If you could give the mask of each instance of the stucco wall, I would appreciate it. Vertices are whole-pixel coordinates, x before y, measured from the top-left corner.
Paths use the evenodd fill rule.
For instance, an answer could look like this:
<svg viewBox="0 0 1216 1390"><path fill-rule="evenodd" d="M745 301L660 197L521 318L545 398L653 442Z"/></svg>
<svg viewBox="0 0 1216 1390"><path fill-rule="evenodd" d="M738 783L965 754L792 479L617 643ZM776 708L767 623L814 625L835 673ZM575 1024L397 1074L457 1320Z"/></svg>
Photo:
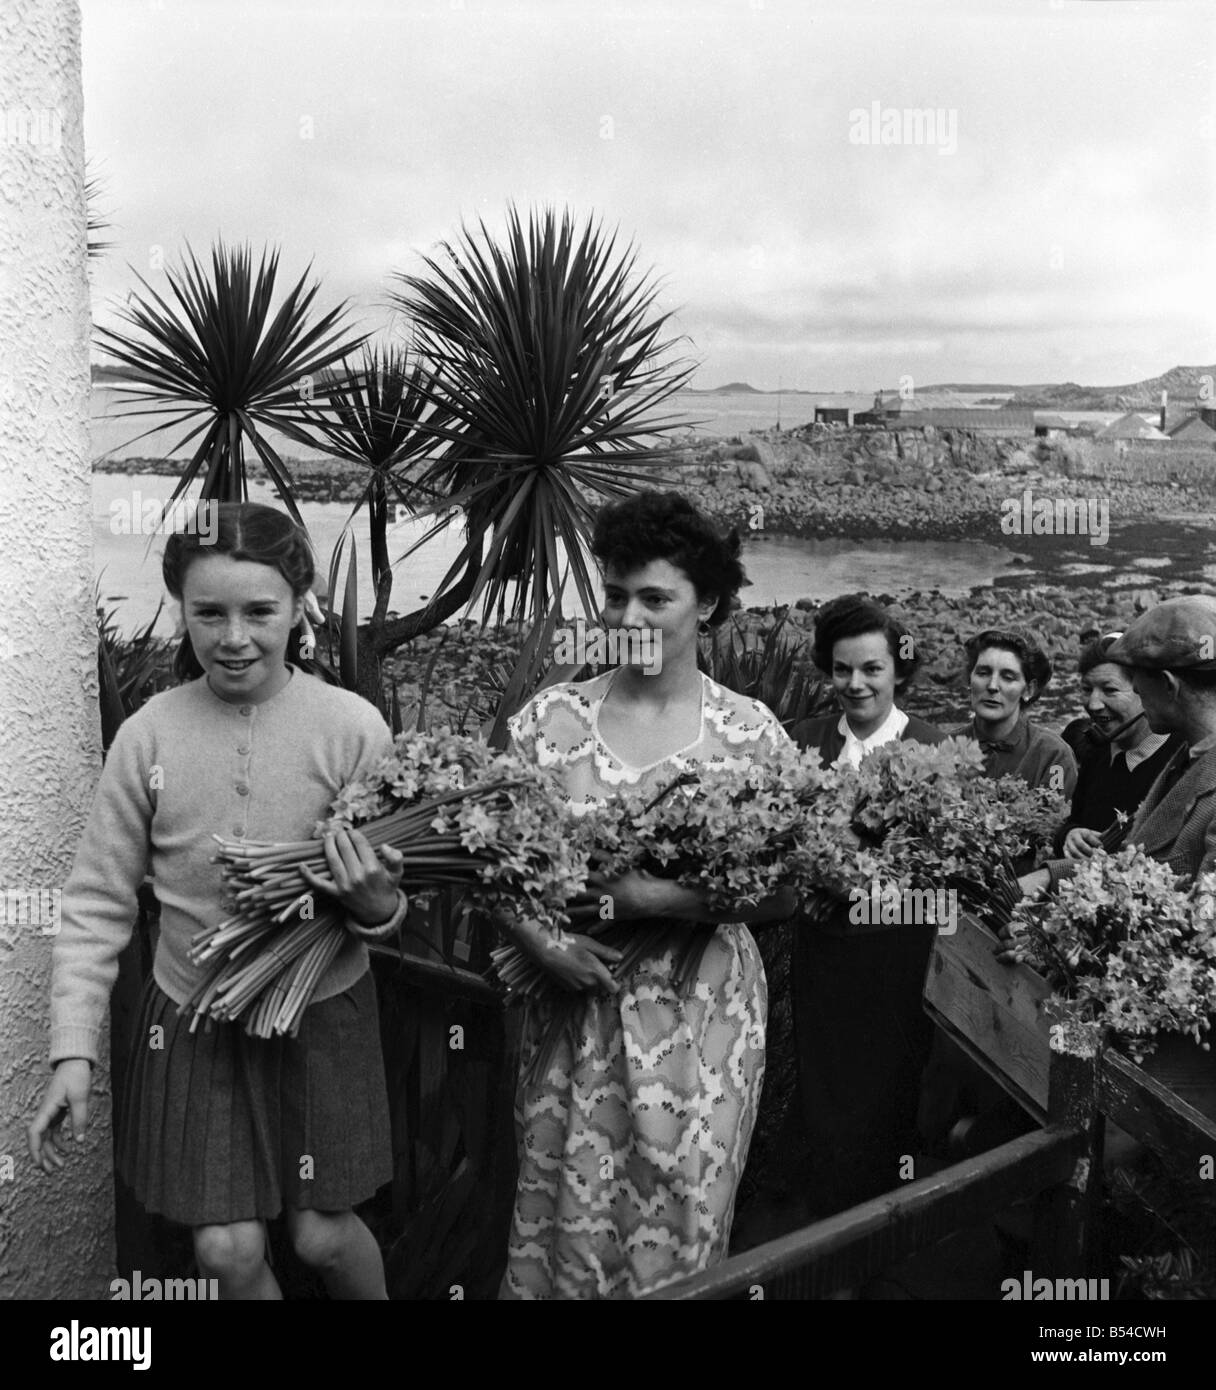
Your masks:
<svg viewBox="0 0 1216 1390"><path fill-rule="evenodd" d="M89 313L85 258L80 17L76 0L2 0L0 21L0 382L0 732L0 885L10 894L59 888L65 879L99 768L88 433ZM24 923L11 895L0 923L0 1299L106 1296L113 1258L109 1077L101 1071L87 1141L55 1177L34 1170L26 1154L24 1130L49 1075L46 1062L52 913L45 926Z"/></svg>

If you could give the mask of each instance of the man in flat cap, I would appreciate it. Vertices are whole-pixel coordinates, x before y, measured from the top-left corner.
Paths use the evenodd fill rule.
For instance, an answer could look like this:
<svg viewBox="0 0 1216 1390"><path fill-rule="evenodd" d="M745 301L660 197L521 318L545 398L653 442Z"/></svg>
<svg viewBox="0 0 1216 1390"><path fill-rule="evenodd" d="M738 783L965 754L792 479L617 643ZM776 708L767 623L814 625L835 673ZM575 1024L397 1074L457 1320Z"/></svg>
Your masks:
<svg viewBox="0 0 1216 1390"><path fill-rule="evenodd" d="M1151 731L1180 736L1185 745L1166 765L1149 790L1118 846L1138 843L1150 856L1168 864L1176 874L1192 877L1216 869L1216 597L1197 595L1166 600L1137 619L1106 653L1106 659L1129 667ZM1053 860L1019 880L1027 894L1042 892L1076 871L1076 860Z"/></svg>

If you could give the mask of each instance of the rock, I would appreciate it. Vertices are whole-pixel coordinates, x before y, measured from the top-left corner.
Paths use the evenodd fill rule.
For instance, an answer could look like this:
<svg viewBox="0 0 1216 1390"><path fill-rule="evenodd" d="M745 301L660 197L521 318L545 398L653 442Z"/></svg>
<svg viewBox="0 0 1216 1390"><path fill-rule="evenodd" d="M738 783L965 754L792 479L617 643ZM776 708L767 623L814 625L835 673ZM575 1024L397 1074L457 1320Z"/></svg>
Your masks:
<svg viewBox="0 0 1216 1390"><path fill-rule="evenodd" d="M751 462L737 459L736 464L740 486L747 490L755 492L769 492L772 488L772 482L764 466L758 462Z"/></svg>

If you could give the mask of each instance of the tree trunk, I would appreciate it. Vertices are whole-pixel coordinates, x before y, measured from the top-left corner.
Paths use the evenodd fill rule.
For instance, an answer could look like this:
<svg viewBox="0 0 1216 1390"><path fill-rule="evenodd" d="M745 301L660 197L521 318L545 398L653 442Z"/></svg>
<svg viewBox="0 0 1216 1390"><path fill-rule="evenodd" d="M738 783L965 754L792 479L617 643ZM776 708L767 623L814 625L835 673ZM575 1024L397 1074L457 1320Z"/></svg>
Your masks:
<svg viewBox="0 0 1216 1390"><path fill-rule="evenodd" d="M378 625L370 623L360 629L360 636L366 633L378 659L389 654L405 643L438 627L464 607L473 591L477 575L482 563L482 542L478 536L464 573L448 593L429 603L426 607ZM362 647L359 659L362 663Z"/></svg>

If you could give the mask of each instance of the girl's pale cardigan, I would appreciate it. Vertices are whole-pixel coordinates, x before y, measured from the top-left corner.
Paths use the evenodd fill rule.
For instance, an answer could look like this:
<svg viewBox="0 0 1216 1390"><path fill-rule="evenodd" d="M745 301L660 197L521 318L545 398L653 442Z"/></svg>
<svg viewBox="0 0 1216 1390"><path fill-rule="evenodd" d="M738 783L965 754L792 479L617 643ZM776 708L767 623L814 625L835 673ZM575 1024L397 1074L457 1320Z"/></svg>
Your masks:
<svg viewBox="0 0 1216 1390"><path fill-rule="evenodd" d="M196 932L229 916L213 834L259 841L294 841L309 838L343 784L364 774L391 749L391 736L378 710L361 698L293 668L290 680L280 692L261 704L229 704L212 693L204 677L156 696L121 725L106 760L82 840L62 896L61 928L54 944L51 1016L51 1062L74 1056L96 1062L109 995L117 975L119 953L129 940L137 914L137 890L149 872L160 907L160 934L153 967L155 981L176 1004L184 1003L206 972L188 960L187 950ZM393 927L364 929L348 918L353 932L318 986L318 1001L345 991L370 967L365 943Z"/></svg>

